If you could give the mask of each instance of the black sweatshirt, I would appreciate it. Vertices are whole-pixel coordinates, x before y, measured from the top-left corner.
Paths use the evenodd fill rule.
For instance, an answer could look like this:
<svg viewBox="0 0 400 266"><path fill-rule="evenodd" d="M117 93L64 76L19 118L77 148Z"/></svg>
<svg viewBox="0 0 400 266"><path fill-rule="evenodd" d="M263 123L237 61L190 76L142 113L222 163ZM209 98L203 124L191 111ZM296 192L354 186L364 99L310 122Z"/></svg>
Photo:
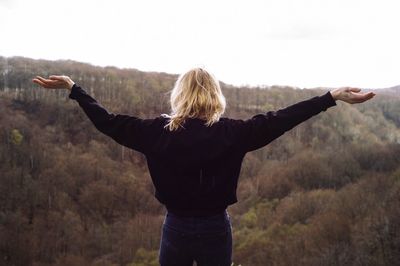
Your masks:
<svg viewBox="0 0 400 266"><path fill-rule="evenodd" d="M159 202L165 205L168 211L183 216L205 216L215 214L224 210L230 205L237 202L236 192L242 161L246 153L263 147L300 123L336 104L330 92L297 103L282 109L257 114L246 120L223 117L216 123L209 127L204 125L205 121L198 118L188 118L183 125L184 129L172 132L164 127L168 121L168 117L164 114L150 119L143 119L135 116L124 114L115 114L108 111L82 88L75 83L68 97L77 101L97 129L120 144L144 154L146 158L148 167L155 189L155 196Z"/></svg>

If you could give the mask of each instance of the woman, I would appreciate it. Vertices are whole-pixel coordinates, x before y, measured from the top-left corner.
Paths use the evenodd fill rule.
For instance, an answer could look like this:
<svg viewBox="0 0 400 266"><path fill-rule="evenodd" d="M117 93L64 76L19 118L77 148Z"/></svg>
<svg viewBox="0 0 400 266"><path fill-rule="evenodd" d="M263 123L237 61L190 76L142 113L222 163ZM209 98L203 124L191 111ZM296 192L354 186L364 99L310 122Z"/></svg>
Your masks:
<svg viewBox="0 0 400 266"><path fill-rule="evenodd" d="M345 87L333 89L321 96L316 96L279 110L257 114L246 120L221 117L227 106L218 81L215 77L202 68L194 68L179 77L171 93L171 115L163 114L153 119L142 119L134 116L110 113L84 90L67 76L51 76L47 79L38 76L32 81L45 88L58 88L70 90L69 98L77 101L97 129L120 144L140 152L146 156L148 167L155 189L155 197L166 206L167 212L164 220L159 255L160 265L192 265L194 260L199 265L232 265L232 235L230 218L227 210L228 206L237 202L236 189L242 161L246 153L263 147L300 123L336 104L337 99L351 104L364 102L376 95L372 92L360 93L360 89Z"/></svg>

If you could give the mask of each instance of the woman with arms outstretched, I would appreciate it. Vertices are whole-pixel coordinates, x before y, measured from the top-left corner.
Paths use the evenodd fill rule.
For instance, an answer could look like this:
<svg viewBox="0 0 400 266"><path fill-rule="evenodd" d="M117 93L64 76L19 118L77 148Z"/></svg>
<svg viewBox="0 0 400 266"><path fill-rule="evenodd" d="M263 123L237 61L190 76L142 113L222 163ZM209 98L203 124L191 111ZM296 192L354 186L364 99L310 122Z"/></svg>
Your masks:
<svg viewBox="0 0 400 266"><path fill-rule="evenodd" d="M347 87L337 88L315 97L297 103L282 109L257 114L246 120L223 117L226 105L218 80L203 68L194 68L180 76L171 92L171 115L163 114L157 117L146 119L129 115L115 114L108 111L82 88L67 76L51 76L47 79L38 76L32 80L42 87L52 89L69 89L69 99L75 99L97 129L120 144L140 152L146 156L148 168L155 188L155 196L160 203L164 204L167 210L163 224L159 255L160 265L192 265L195 260L199 266L229 266L232 262L232 229L227 207L237 202L236 191L242 162L246 153L261 148L302 122L337 104L337 99L352 104L361 103L370 99L376 94L372 92L362 93L360 89Z"/></svg>

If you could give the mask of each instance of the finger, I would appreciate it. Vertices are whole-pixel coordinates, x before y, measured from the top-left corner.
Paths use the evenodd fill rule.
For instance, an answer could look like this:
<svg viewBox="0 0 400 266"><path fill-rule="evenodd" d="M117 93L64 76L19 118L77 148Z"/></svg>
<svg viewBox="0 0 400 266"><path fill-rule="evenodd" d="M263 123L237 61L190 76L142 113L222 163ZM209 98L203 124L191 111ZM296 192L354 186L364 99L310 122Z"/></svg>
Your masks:
<svg viewBox="0 0 400 266"><path fill-rule="evenodd" d="M64 82L55 80L51 81L50 81L46 79L38 80L40 79L33 79L32 81L46 88L63 88L65 84Z"/></svg>
<svg viewBox="0 0 400 266"><path fill-rule="evenodd" d="M40 85L40 81L37 79L32 79L33 82L39 85Z"/></svg>
<svg viewBox="0 0 400 266"><path fill-rule="evenodd" d="M368 93L361 95L354 99L358 102L363 102L368 100L372 98L373 98L374 94L372 93Z"/></svg>
<svg viewBox="0 0 400 266"><path fill-rule="evenodd" d="M50 88L49 85L37 79L32 80L39 85L45 88Z"/></svg>
<svg viewBox="0 0 400 266"><path fill-rule="evenodd" d="M62 76L61 76L52 75L48 78L52 80L57 80L64 81L64 77Z"/></svg>
<svg viewBox="0 0 400 266"><path fill-rule="evenodd" d="M374 92L367 92L369 93L366 93L358 94L362 97L372 97L376 95Z"/></svg>
<svg viewBox="0 0 400 266"><path fill-rule="evenodd" d="M349 90L353 92L359 92L362 90L359 88L354 88L350 87Z"/></svg>
<svg viewBox="0 0 400 266"><path fill-rule="evenodd" d="M37 76L38 79L42 82L49 85L55 85L58 81L48 79L42 78L44 77Z"/></svg>
<svg viewBox="0 0 400 266"><path fill-rule="evenodd" d="M375 94L374 92L360 93L352 92L351 95L357 97L362 97L368 95L368 96L370 95L374 96Z"/></svg>
<svg viewBox="0 0 400 266"><path fill-rule="evenodd" d="M53 85L61 82L58 80L44 79L46 78L39 77L38 79L44 83L51 85Z"/></svg>
<svg viewBox="0 0 400 266"><path fill-rule="evenodd" d="M43 82L47 81L46 80L46 79L40 76L36 76L37 79Z"/></svg>
<svg viewBox="0 0 400 266"><path fill-rule="evenodd" d="M32 80L33 82L39 84L40 85L44 84L42 81L36 78Z"/></svg>

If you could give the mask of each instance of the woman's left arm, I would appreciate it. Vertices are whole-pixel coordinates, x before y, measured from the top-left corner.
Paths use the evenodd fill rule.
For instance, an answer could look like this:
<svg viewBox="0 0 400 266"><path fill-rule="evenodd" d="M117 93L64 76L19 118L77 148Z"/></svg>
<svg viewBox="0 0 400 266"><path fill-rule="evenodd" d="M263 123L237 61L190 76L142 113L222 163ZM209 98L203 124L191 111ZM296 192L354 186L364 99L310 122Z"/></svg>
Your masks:
<svg viewBox="0 0 400 266"><path fill-rule="evenodd" d="M51 75L48 80L38 76L32 80L34 82L45 88L54 89L67 89L70 91L69 98L76 100L97 129L104 134L110 137L120 144L138 151L144 152L143 145L144 141L141 136L145 136L142 132L147 120L144 120L137 117L128 115L111 113L86 92L85 90L74 82L67 76L57 76Z"/></svg>
<svg viewBox="0 0 400 266"><path fill-rule="evenodd" d="M266 145L301 123L333 106L337 106L336 101L339 100L352 104L364 102L374 97L375 93L371 92L365 93L361 93L359 88L341 87L327 92L323 95L310 98L280 109L276 111L270 111L257 114L246 120L238 120L238 123L242 129L241 138L241 146L246 152L258 149Z"/></svg>

